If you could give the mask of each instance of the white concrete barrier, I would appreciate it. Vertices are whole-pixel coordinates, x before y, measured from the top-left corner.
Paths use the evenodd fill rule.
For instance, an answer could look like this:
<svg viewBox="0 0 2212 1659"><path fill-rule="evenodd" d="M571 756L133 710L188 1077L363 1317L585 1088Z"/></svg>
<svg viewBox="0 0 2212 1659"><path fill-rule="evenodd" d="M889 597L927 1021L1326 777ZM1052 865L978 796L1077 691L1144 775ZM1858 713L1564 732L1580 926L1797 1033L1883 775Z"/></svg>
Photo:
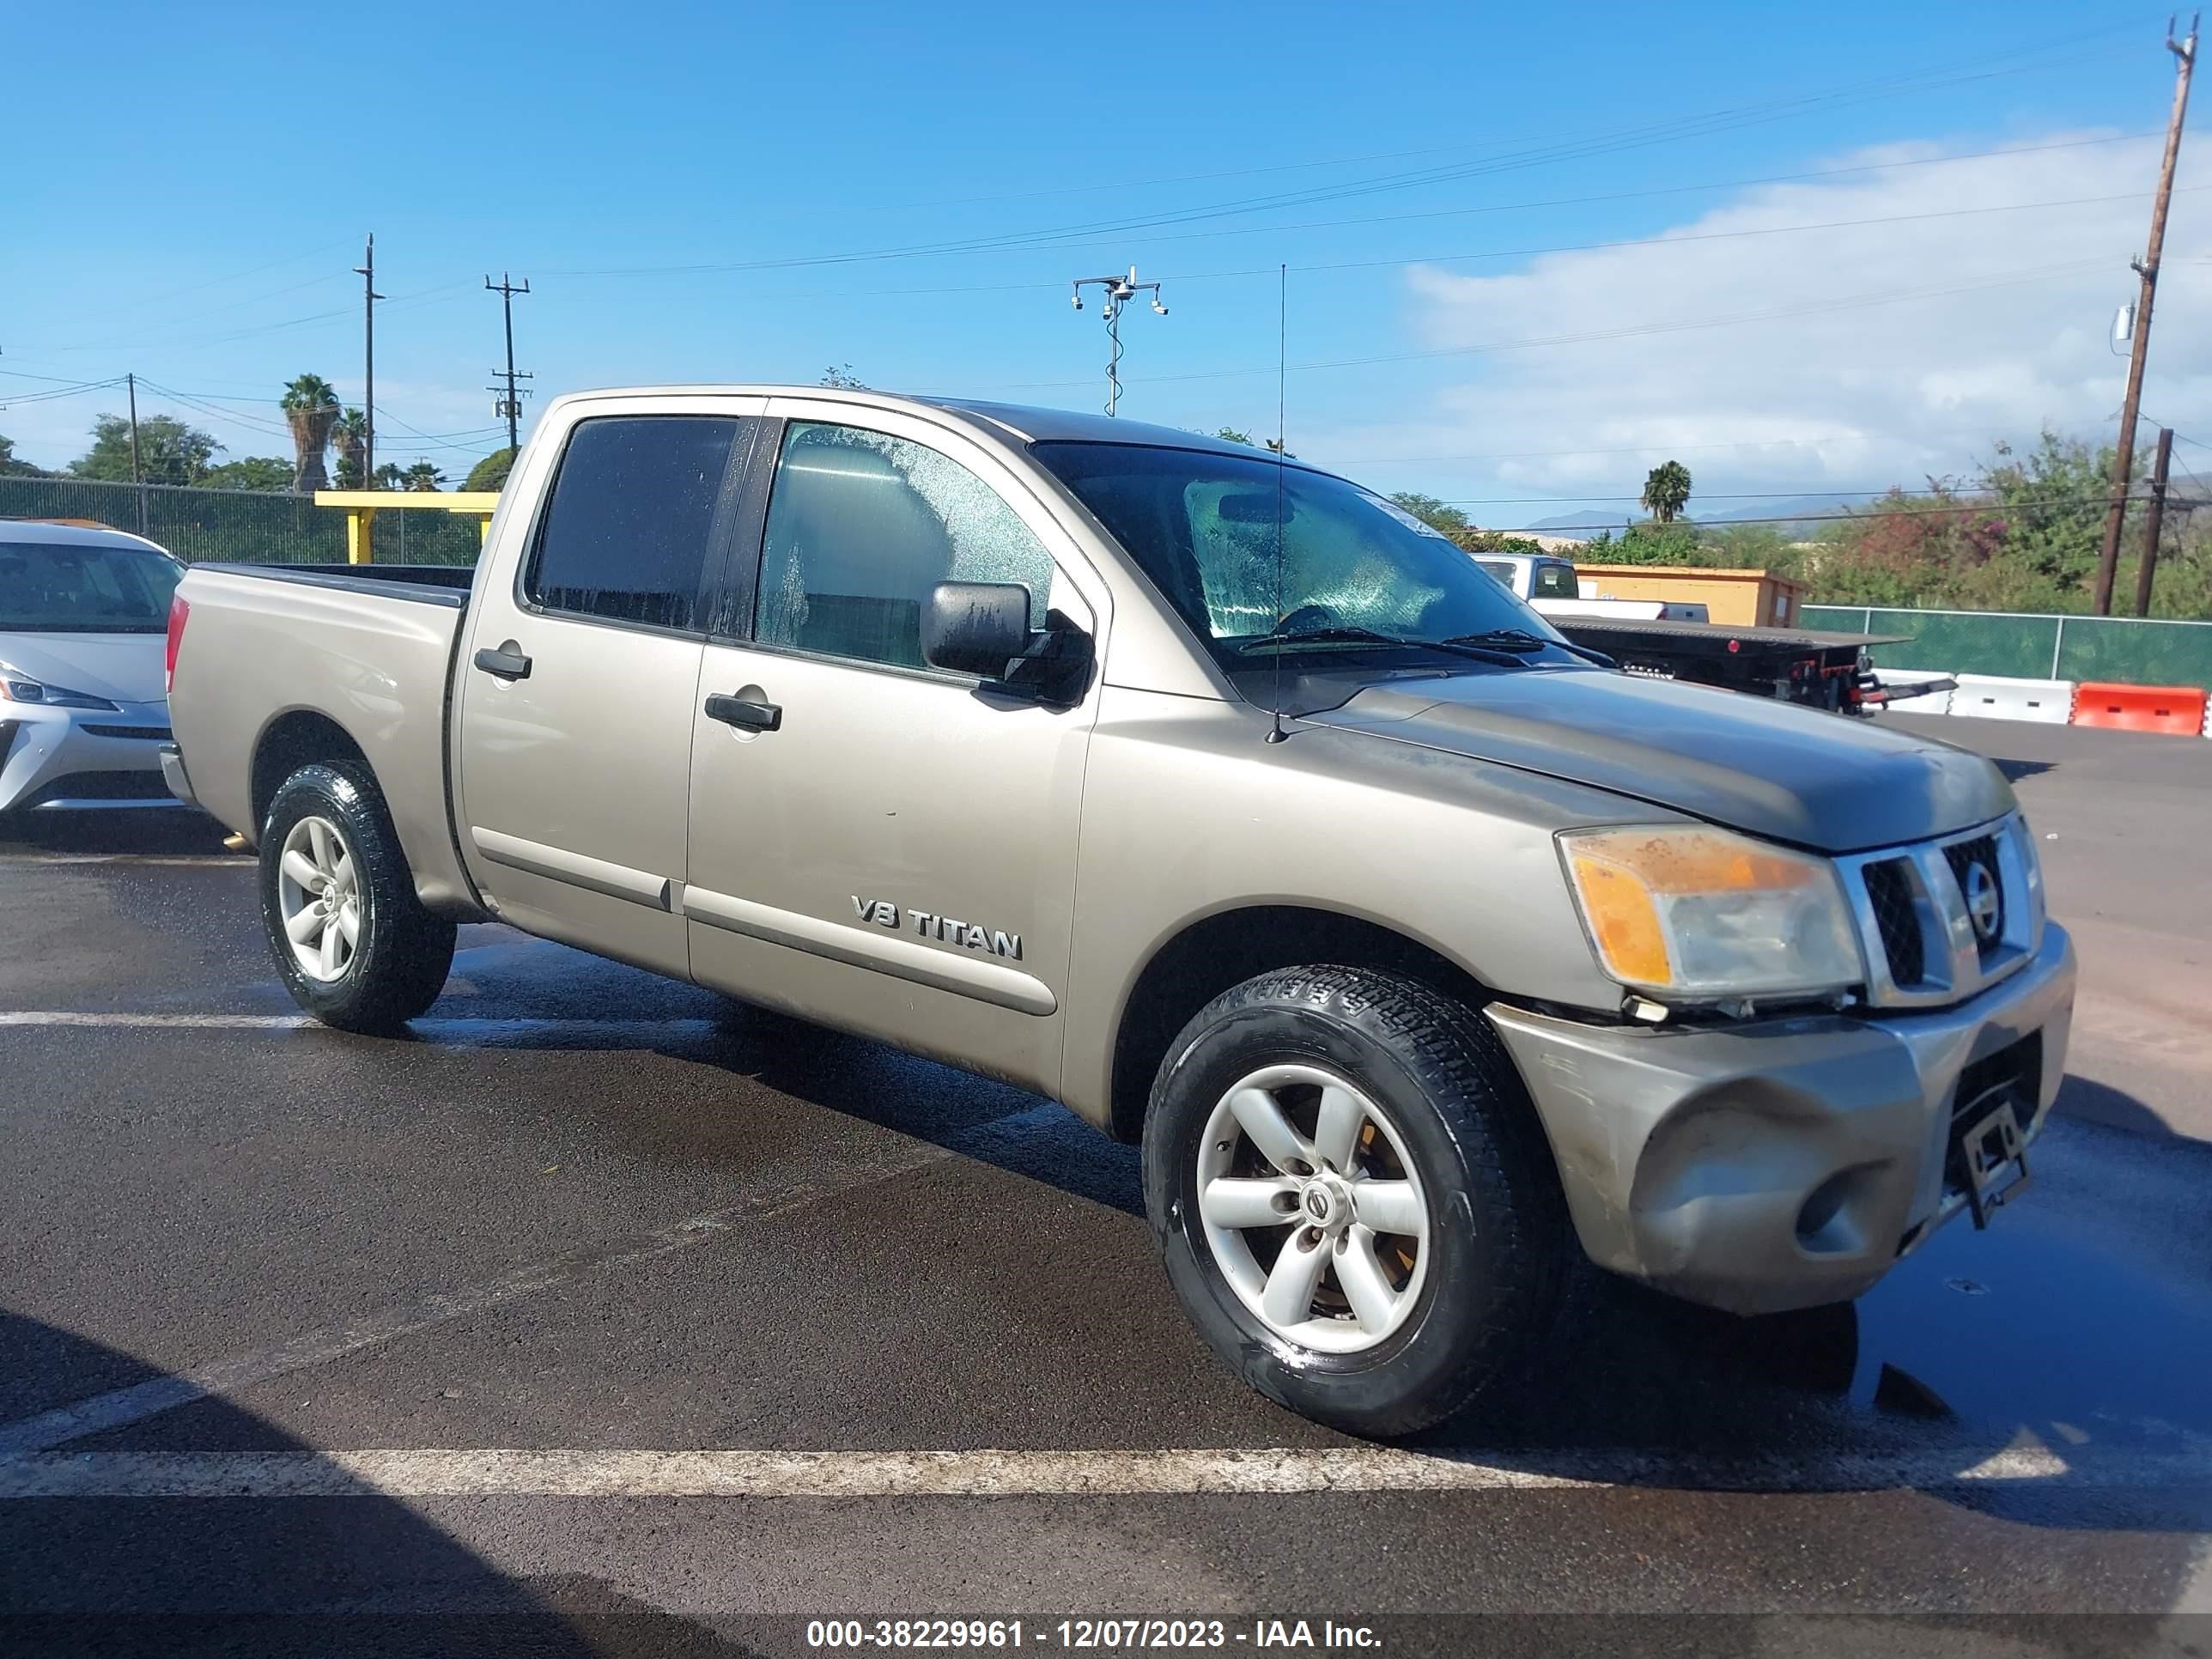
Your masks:
<svg viewBox="0 0 2212 1659"><path fill-rule="evenodd" d="M1959 674L1957 689L1950 696L1948 714L2052 724L2068 724L2071 719L2075 684L2070 682L1966 674Z"/></svg>
<svg viewBox="0 0 2212 1659"><path fill-rule="evenodd" d="M1879 666L1875 670L1882 686L1892 691L1898 700L1887 705L1903 712L1940 715L1950 712L1951 691L1947 690L1907 696L1917 684L1954 678L1948 672Z"/></svg>

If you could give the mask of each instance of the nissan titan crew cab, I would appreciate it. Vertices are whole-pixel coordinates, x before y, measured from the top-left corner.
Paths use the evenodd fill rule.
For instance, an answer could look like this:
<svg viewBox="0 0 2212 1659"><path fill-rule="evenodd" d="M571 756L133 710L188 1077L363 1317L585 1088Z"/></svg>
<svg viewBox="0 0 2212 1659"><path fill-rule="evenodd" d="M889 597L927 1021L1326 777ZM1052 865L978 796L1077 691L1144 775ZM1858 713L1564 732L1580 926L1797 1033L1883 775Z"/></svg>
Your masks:
<svg viewBox="0 0 2212 1659"><path fill-rule="evenodd" d="M1744 1316L1853 1298L1961 1210L1982 1223L2018 1185L2063 1072L2075 969L2066 933L2046 920L2036 844L1996 767L1960 750L1781 703L1610 672L1436 532L1365 489L1310 466L1184 432L1058 412L820 389L695 387L599 392L556 401L518 462L475 572L195 566L173 607L170 782L259 848L259 902L278 970L302 1008L346 1030L386 1030L428 1010L447 978L458 922L489 920L1034 1089L1141 1149L1146 1203L1169 1279L1222 1361L1273 1400L1354 1433L1409 1434L1525 1371L1589 1264Z"/></svg>

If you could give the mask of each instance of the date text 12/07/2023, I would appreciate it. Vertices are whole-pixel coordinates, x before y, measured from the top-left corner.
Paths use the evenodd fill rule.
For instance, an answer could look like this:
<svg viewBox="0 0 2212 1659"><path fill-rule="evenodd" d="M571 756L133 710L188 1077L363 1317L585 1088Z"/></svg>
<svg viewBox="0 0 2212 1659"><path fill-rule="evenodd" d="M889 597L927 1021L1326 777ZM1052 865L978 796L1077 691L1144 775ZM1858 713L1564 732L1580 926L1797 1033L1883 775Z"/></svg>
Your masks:
<svg viewBox="0 0 2212 1659"><path fill-rule="evenodd" d="M1237 1646L1263 1650L1371 1650L1382 1646L1380 1636L1370 1626L1322 1620L1265 1619L1232 1622L1218 1619L1086 1618L1040 1620L929 1619L809 1620L805 1635L808 1647L818 1649L903 1649L971 1650L1053 1648L1072 1650L1218 1649Z"/></svg>

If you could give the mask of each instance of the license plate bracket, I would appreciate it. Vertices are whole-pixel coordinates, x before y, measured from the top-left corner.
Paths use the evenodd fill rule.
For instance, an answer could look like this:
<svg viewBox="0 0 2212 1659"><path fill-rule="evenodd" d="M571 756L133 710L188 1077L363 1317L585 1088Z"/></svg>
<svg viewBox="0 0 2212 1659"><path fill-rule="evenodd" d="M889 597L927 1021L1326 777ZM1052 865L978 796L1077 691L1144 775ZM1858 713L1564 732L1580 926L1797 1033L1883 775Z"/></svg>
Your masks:
<svg viewBox="0 0 2212 1659"><path fill-rule="evenodd" d="M1975 1227L1986 1228L1990 1215L2027 1187L2030 1175L2019 1121L2012 1103L2004 1099L1991 1109L1967 1118L1954 1144Z"/></svg>

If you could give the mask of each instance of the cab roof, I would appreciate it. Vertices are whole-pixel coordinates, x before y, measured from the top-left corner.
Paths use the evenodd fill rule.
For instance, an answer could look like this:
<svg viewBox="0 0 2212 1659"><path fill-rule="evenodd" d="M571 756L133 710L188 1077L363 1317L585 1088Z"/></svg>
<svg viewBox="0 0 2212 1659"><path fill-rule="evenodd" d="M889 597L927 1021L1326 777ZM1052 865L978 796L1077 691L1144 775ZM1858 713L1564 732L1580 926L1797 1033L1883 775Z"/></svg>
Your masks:
<svg viewBox="0 0 2212 1659"><path fill-rule="evenodd" d="M562 401L677 394L798 398L886 410L900 410L950 416L1021 442L1079 441L1150 445L1243 456L1272 454L1272 451L1187 429L1085 412L975 399L894 393L866 389L811 386L740 383L684 385L611 388L570 394ZM1316 470L1293 459L1289 465Z"/></svg>

